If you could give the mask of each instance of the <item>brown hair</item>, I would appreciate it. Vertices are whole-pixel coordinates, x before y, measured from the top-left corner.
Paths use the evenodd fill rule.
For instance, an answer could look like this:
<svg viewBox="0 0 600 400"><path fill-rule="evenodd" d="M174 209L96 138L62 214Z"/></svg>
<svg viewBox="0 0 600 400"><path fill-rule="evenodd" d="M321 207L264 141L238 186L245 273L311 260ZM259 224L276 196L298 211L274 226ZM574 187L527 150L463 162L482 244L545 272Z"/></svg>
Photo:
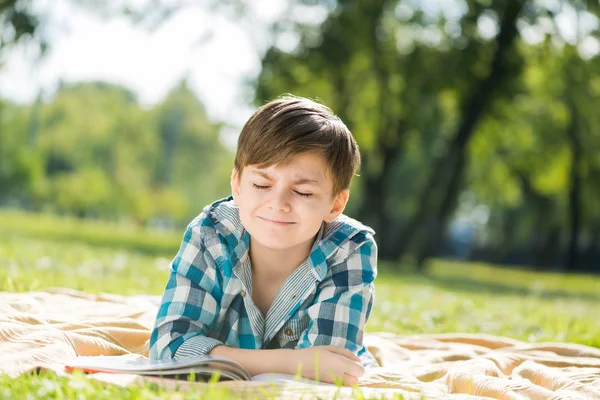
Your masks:
<svg viewBox="0 0 600 400"><path fill-rule="evenodd" d="M333 176L333 196L349 187L352 178L360 165L360 154L355 140L345 124L327 107L309 99L287 95L265 104L254 113L245 124L239 136L235 160L235 167L241 175L243 168L248 165L257 165L261 168L289 162L294 156L308 151L320 153L325 159Z"/></svg>

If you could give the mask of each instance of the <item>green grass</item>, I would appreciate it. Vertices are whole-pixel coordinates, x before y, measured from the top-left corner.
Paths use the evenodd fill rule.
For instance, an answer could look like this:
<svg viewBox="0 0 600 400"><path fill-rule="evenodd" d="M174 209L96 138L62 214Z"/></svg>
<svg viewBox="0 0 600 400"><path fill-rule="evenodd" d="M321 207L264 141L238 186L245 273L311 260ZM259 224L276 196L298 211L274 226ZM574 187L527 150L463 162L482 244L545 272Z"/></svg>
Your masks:
<svg viewBox="0 0 600 400"><path fill-rule="evenodd" d="M533 342L546 341L565 341L600 347L600 322L595 316L600 314L600 276L567 275L498 268L488 265L437 261L432 264L429 275L419 275L390 263L381 263L376 288L376 298L368 331L387 331L402 334L457 332L485 332ZM183 232L156 233L108 224L90 223L45 216L0 212L0 291L26 291L50 287L68 287L92 293L101 292L124 294L161 294L166 282L169 261L177 250ZM65 378L49 374L27 375L14 380L0 376L0 398L102 398L141 399L161 397L174 398L228 398L229 394L214 388L192 393L173 393L151 386L145 387L117 388L77 376Z"/></svg>
<svg viewBox="0 0 600 400"><path fill-rule="evenodd" d="M125 248L153 255L162 254L170 254L178 249L183 233L178 231L161 232L157 230L153 231L145 230L132 224L128 225L97 221L87 221L83 224L80 220L70 217L61 217L43 214L30 214L19 211L12 211L0 210L0 233L8 236L15 235L25 236L31 238L40 238L69 243L73 241L90 244L95 247L99 246L111 248Z"/></svg>

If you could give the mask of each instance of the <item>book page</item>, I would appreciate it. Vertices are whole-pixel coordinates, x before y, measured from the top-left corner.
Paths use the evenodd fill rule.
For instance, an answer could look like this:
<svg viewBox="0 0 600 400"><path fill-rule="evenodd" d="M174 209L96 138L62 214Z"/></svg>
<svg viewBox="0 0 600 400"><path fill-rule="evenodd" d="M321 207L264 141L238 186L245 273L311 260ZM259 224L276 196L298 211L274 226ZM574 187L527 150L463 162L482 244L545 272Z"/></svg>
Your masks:
<svg viewBox="0 0 600 400"><path fill-rule="evenodd" d="M182 374L196 372L209 373L210 371L217 372L221 371L221 375L230 377L235 374L240 380L249 380L250 376L246 370L239 364L233 360L222 357L205 356L180 358L163 360L150 360L138 355L126 355L122 356L78 356L64 366L67 371L78 369L87 372L127 373L145 375L167 375Z"/></svg>
<svg viewBox="0 0 600 400"><path fill-rule="evenodd" d="M269 382L277 384L288 383L293 383L305 385L316 386L321 386L336 387L338 386L333 384L322 382L317 382L317 381L293 375L278 373L265 373L263 374L255 375L249 380L254 381Z"/></svg>

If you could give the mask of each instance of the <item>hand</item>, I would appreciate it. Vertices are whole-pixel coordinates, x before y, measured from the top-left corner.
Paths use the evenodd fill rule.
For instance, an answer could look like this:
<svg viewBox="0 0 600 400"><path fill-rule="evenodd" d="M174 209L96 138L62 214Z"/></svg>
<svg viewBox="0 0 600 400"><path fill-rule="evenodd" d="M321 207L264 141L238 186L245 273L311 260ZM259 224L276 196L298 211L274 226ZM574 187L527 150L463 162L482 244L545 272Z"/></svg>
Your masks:
<svg viewBox="0 0 600 400"><path fill-rule="evenodd" d="M350 386L358 383L358 378L364 374L364 368L360 363L360 359L347 349L333 346L314 346L309 348L294 350L294 367L301 368L300 372L303 377L329 383L336 383L340 381L346 386Z"/></svg>

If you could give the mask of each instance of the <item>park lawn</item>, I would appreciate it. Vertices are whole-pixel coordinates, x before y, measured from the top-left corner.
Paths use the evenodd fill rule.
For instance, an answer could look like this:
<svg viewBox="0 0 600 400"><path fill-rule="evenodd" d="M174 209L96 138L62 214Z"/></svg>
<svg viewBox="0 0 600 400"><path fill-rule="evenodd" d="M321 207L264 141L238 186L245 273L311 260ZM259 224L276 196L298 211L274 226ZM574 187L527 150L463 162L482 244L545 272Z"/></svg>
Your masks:
<svg viewBox="0 0 600 400"><path fill-rule="evenodd" d="M420 275L390 263L381 263L376 286L376 299L367 330L371 332L386 331L401 334L463 332L496 334L533 342L548 341L565 341L600 347L600 320L595 316L600 315L600 276L566 275L500 268L482 264L437 261L432 264L429 275ZM0 291L27 291L50 287L68 287L92 293L103 292L123 294L161 294L167 279L169 261L177 250L183 232L158 233L106 224L65 220L47 216L0 212ZM201 393L167 393L154 386L122 388L105 385L78 375L63 378L48 374L22 376L15 380L0 375L0 399L19 398L99 398L140 399L161 397L172 398L230 398L229 394L214 386Z"/></svg>

